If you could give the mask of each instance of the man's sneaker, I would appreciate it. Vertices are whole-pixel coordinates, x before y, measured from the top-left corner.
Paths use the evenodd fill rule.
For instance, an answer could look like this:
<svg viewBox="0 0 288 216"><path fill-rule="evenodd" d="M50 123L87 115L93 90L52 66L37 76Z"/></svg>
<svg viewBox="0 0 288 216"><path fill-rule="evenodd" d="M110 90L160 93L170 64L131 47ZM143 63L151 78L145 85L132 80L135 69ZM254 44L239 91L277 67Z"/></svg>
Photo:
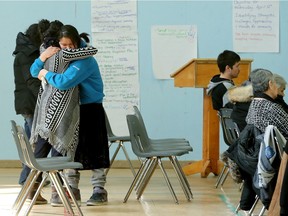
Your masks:
<svg viewBox="0 0 288 216"><path fill-rule="evenodd" d="M107 192L104 188L96 187L93 189L93 193L89 200L87 202L87 206L93 206L106 205L108 201L107 196Z"/></svg>
<svg viewBox="0 0 288 216"><path fill-rule="evenodd" d="M52 186L52 194L50 202L51 202L51 206L56 207L62 207L63 205L62 201L59 195L54 186ZM80 207L81 204L81 199L80 190L75 188L72 188L71 186L72 191L77 202ZM72 201L68 192L66 188L65 191L67 195L70 200L71 201ZM72 205L75 203L71 203Z"/></svg>

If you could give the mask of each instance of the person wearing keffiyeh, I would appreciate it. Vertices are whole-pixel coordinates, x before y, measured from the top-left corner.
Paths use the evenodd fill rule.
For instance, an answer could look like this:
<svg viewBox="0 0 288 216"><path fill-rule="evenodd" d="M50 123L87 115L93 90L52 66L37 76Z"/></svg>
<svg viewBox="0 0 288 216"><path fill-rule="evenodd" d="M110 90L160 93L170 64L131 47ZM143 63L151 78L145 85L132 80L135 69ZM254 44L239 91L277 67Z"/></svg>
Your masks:
<svg viewBox="0 0 288 216"><path fill-rule="evenodd" d="M62 155L70 155L74 160L74 157L78 142L79 124L79 93L78 86L75 86L66 90L61 90L56 88L51 85L45 83L45 80L42 80L42 84L39 92L33 120L30 142L33 143L37 142L38 138L40 137L48 140L55 150ZM86 48L70 49L59 49L59 51L45 61L44 68L55 73L63 73L71 61L88 57L96 54L98 50L93 47L84 47ZM44 32L43 43L40 48L40 53L43 53L49 46L56 51L55 47L59 47L58 34L63 25L60 21L56 20L50 23L49 28ZM41 21L38 26L41 28ZM59 156L57 153L52 156Z"/></svg>

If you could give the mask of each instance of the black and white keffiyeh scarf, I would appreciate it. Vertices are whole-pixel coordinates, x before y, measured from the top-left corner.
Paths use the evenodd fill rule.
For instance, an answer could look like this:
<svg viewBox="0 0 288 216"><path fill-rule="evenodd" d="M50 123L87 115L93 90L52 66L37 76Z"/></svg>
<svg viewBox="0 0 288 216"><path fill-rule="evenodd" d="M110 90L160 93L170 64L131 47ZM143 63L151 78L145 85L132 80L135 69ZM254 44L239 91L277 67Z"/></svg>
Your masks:
<svg viewBox="0 0 288 216"><path fill-rule="evenodd" d="M79 124L79 115L80 111L79 104L79 94L78 85L67 90L59 90L48 84L43 84L43 80L40 88L34 113L30 142L33 144L36 143L39 137L46 139L57 151L63 155L68 155L74 158L74 157L78 142ZM63 49L45 61L44 68L55 73L63 73L67 67L70 61L86 58L86 57L95 55L98 50L93 47L84 47L86 48L70 49ZM43 47L40 50L44 52Z"/></svg>

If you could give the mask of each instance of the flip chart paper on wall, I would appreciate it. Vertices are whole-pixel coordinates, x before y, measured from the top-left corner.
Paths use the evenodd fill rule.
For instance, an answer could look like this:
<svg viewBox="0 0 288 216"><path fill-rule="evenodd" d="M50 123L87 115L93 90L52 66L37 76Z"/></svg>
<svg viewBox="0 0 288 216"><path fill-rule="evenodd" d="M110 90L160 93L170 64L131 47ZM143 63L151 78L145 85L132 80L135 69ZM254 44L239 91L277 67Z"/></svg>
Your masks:
<svg viewBox="0 0 288 216"><path fill-rule="evenodd" d="M123 1L115 0L91 0L91 15L92 22L91 24L92 32L137 32L137 1L133 0L127 0Z"/></svg>
<svg viewBox="0 0 288 216"><path fill-rule="evenodd" d="M98 61L104 85L104 92L105 96L103 102L104 108L107 113L114 133L117 134L129 134L126 119L126 115L133 112L133 105L139 106L139 81L138 48L137 19L137 1L133 0L117 1L119 0L91 0L91 26L93 42L93 46L98 47L98 53L94 56Z"/></svg>
<svg viewBox="0 0 288 216"><path fill-rule="evenodd" d="M233 39L234 51L239 52L279 52L279 0L249 1L243 1L233 0Z"/></svg>
<svg viewBox="0 0 288 216"><path fill-rule="evenodd" d="M157 79L171 79L170 74L174 72L193 58L197 58L197 27L193 25L168 25L166 26L152 26L151 33L152 58L153 72Z"/></svg>

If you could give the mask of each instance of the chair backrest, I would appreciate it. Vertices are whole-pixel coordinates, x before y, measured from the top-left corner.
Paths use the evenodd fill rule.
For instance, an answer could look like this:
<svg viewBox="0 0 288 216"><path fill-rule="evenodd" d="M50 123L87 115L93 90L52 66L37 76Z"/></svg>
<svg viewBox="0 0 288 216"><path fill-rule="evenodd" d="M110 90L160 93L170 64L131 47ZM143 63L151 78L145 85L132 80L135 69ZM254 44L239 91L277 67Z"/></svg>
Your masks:
<svg viewBox="0 0 288 216"><path fill-rule="evenodd" d="M218 111L218 114L220 121L223 133L223 137L226 144L229 145L233 144L240 134L240 131L237 125L231 118L232 109L228 108L223 108Z"/></svg>
<svg viewBox="0 0 288 216"><path fill-rule="evenodd" d="M11 124L11 131L16 145L18 153L19 158L21 162L25 164L25 160L23 155L21 147L20 142L18 135L18 131L16 122L14 120L10 120Z"/></svg>
<svg viewBox="0 0 288 216"><path fill-rule="evenodd" d="M31 168L31 169L35 169L40 170L42 169L39 164L36 160L33 152L32 147L26 134L22 126L17 125L17 134L19 138L19 141L21 149L23 154L24 160L24 164Z"/></svg>
<svg viewBox="0 0 288 216"><path fill-rule="evenodd" d="M104 111L105 113L105 121L107 132L108 138L111 137L115 137L115 135L112 130L111 123L110 125L109 119L107 115L106 111Z"/></svg>
<svg viewBox="0 0 288 216"><path fill-rule="evenodd" d="M148 134L143 118L141 113L138 107L137 106L133 106L134 112L136 117L138 118L139 122L139 123L143 129L143 131L146 135L144 136L149 137Z"/></svg>
<svg viewBox="0 0 288 216"><path fill-rule="evenodd" d="M148 136L147 137L146 133L140 123L139 120L136 115L132 115L132 114L126 116L128 126L130 137L132 149L135 154L139 157L142 157L142 153L145 153L151 150L151 147Z"/></svg>
<svg viewBox="0 0 288 216"><path fill-rule="evenodd" d="M282 158L286 144L287 144L287 140L286 139L278 129L278 128L274 126L273 129L273 135L274 141L276 145L276 148L279 154L280 159L282 159Z"/></svg>

